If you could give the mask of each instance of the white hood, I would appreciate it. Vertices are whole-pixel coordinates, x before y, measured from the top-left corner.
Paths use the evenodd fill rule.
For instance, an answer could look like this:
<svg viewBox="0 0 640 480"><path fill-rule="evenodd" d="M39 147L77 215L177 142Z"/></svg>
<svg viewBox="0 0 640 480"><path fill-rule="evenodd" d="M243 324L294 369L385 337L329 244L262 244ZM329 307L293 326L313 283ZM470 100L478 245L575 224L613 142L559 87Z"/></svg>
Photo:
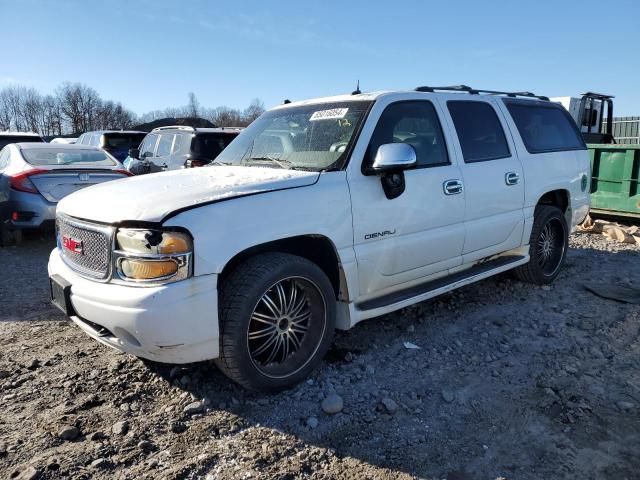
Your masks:
<svg viewBox="0 0 640 480"><path fill-rule="evenodd" d="M178 170L154 174L149 174L105 183L83 189L66 197L58 203L57 211L73 217L107 223L136 220L154 222L159 222L167 215L177 210L208 202L234 197L286 188L311 185L317 181L320 173L261 167L217 166Z"/></svg>

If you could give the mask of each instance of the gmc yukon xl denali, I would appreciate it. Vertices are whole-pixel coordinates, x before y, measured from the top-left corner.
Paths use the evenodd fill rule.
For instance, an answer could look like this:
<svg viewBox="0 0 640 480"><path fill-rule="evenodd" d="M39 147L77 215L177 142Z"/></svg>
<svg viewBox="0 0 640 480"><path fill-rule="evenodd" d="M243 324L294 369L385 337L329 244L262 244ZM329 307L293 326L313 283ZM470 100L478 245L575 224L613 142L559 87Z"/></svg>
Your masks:
<svg viewBox="0 0 640 480"><path fill-rule="evenodd" d="M553 282L564 262L570 232L589 211L589 162L584 143L571 117L561 106L527 92L507 93L459 87L419 87L415 91L360 93L284 104L268 111L247 128L209 166L124 179L84 189L61 200L57 212L57 247L51 254L48 267L53 300L82 330L105 345L154 361L178 364L212 359L233 380L252 390L278 390L300 381L323 359L335 329L349 329L362 320L388 313L510 269L521 279L538 285Z"/></svg>

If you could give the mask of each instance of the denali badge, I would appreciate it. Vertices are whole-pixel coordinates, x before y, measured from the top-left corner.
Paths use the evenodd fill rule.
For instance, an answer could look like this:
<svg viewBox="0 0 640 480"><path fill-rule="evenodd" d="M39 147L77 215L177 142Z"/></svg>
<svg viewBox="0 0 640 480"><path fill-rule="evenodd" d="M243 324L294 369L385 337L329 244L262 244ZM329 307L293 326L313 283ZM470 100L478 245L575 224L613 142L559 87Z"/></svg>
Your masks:
<svg viewBox="0 0 640 480"><path fill-rule="evenodd" d="M83 242L66 236L62 236L62 244L64 248L74 253L79 254L83 254Z"/></svg>
<svg viewBox="0 0 640 480"><path fill-rule="evenodd" d="M387 230L380 232L376 232L368 234L367 233L364 237L365 240L382 237L390 235L394 235L396 232L396 228L392 231Z"/></svg>

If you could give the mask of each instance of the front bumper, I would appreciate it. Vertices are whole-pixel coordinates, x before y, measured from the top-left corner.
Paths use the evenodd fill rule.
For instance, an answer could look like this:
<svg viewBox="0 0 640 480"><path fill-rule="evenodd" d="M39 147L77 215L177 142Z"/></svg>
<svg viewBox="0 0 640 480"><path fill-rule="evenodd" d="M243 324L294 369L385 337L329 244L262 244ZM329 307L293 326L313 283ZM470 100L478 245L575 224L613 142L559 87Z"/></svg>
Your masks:
<svg viewBox="0 0 640 480"><path fill-rule="evenodd" d="M219 354L219 340L217 296L217 275L205 275L158 287L140 287L96 282L80 277L61 260L58 250L54 249L50 256L48 267L49 276L58 275L71 284L70 301L75 314L69 318L90 336L104 344L121 351L158 362L183 364L216 358Z"/></svg>

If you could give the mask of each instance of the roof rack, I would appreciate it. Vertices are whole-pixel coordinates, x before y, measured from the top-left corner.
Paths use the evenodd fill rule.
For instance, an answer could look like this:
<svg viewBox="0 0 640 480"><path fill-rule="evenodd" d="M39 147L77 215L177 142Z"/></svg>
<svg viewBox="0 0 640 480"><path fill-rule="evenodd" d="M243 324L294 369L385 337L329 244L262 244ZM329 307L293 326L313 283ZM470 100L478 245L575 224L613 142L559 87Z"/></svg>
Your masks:
<svg viewBox="0 0 640 480"><path fill-rule="evenodd" d="M175 125L177 126L165 126L157 127L152 130L152 132L156 131L169 130L174 130L176 129L181 130L196 131L197 129L193 127L189 126L181 126Z"/></svg>
<svg viewBox="0 0 640 480"><path fill-rule="evenodd" d="M465 85L454 85L452 86L444 86L440 87L422 86L415 88L415 91L420 92L449 91L462 92L473 94L505 95L511 97L524 97L535 98L546 101L549 101L549 97L537 95L531 92L508 92L489 90L474 89Z"/></svg>

